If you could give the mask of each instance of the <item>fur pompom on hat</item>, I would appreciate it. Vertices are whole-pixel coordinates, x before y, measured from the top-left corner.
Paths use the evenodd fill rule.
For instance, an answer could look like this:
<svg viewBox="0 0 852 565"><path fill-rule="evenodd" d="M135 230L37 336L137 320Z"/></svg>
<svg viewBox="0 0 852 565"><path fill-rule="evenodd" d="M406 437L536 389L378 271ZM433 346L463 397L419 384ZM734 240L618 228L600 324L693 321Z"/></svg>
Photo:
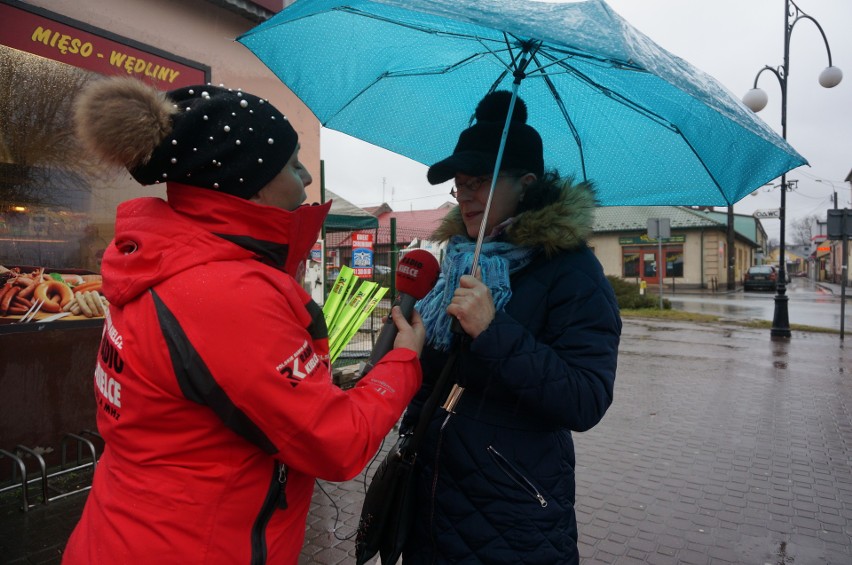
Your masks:
<svg viewBox="0 0 852 565"><path fill-rule="evenodd" d="M508 91L496 91L486 95L478 104L474 115L476 123L461 133L452 155L430 167L427 173L427 179L432 184L439 184L452 178L459 173L475 176L489 175L494 172L500 142L511 102L512 93ZM540 179L544 172L543 147L541 138L537 131L527 124L527 106L521 98L517 98L512 114L500 169L505 170L519 170L533 173Z"/></svg>
<svg viewBox="0 0 852 565"><path fill-rule="evenodd" d="M84 145L109 163L125 167L136 180L144 185L173 182L209 189L248 199L269 183L284 167L296 149L299 136L285 116L265 100L244 92L208 85L190 86L163 93L135 79L122 77L100 80L86 87L75 102L74 116L77 133Z"/></svg>

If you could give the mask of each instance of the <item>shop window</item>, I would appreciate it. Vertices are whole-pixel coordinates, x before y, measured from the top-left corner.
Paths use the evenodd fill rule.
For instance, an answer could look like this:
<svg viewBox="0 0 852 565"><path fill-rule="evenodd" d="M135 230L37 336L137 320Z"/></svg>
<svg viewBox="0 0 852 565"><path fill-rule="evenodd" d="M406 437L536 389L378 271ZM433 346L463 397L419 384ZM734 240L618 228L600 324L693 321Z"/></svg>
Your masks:
<svg viewBox="0 0 852 565"><path fill-rule="evenodd" d="M18 265L55 268L70 267L95 271L98 265L84 258L87 228L91 223L92 192L89 181L97 166L81 149L75 138L71 121L73 97L94 74L82 70L0 45L0 123L5 124L0 133L0 222L1 229L0 264L6 267Z"/></svg>
<svg viewBox="0 0 852 565"><path fill-rule="evenodd" d="M70 286L99 281L101 257L114 234L115 209L120 202L139 195L139 187L126 172L104 172L103 164L83 151L74 131L72 106L75 96L87 83L101 76L96 73L0 45L0 196L0 291L16 285L23 288L28 281L35 280L35 285L48 284L52 278ZM34 302L32 297L14 297L0 313L0 324L11 323L31 307L40 317L48 311ZM148 195L160 196L160 190L148 191ZM68 320L80 318L73 311Z"/></svg>
<svg viewBox="0 0 852 565"><path fill-rule="evenodd" d="M623 278L637 277L640 275L639 270L640 262L638 253L624 253L623 258Z"/></svg>
<svg viewBox="0 0 852 565"><path fill-rule="evenodd" d="M666 277L683 277L683 251L666 251L665 255L666 257Z"/></svg>

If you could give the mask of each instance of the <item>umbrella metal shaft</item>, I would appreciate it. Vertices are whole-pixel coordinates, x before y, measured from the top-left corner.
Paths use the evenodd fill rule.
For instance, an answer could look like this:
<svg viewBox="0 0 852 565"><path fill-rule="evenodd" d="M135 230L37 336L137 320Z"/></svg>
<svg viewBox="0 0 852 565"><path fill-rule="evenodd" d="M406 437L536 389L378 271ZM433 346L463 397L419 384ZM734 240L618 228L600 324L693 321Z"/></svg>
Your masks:
<svg viewBox="0 0 852 565"><path fill-rule="evenodd" d="M478 265L479 257L484 239L487 222L494 193L498 177L512 116L517 97L518 86L518 81L514 81L512 88L512 95L505 124L503 129L493 172L488 196L476 243L472 260L471 275L476 276L478 269Z"/></svg>
<svg viewBox="0 0 852 565"><path fill-rule="evenodd" d="M478 263L485 234L490 209L501 164L507 137L516 101L520 79L516 79L513 83L512 90L512 95L505 124L503 129L488 196L475 247L470 274L475 277L478 271ZM454 413L454 408L464 391L464 387L454 384L442 408L450 414Z"/></svg>

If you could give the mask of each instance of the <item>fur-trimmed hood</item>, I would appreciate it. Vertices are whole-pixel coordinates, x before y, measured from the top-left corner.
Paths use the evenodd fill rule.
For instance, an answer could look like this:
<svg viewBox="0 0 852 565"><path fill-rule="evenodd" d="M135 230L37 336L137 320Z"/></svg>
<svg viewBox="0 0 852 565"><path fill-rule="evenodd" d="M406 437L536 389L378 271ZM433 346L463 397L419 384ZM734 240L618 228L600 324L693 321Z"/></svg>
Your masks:
<svg viewBox="0 0 852 565"><path fill-rule="evenodd" d="M551 204L539 209L528 210L517 215L506 231L506 240L518 246L531 247L541 247L548 256L584 245L592 231L593 217L596 200L592 184L585 182L575 184L570 180L564 180L560 196ZM443 242L456 235L465 235L467 232L462 219L460 207L456 206L445 217L430 239Z"/></svg>

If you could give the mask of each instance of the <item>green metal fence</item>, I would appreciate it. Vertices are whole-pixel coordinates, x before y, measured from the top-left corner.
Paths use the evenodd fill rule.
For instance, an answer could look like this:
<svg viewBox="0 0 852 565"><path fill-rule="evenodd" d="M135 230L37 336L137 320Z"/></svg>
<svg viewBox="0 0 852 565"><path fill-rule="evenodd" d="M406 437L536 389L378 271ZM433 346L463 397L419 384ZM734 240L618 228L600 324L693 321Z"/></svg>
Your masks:
<svg viewBox="0 0 852 565"><path fill-rule="evenodd" d="M345 265L352 266L353 233L367 233L373 235L373 267L372 276L367 278L390 290L339 357L336 365L349 365L368 358L382 325L382 319L388 314L392 301L396 297L395 274L399 256L411 242L423 235L410 230L397 230L395 222L392 218L389 226L379 226L375 228L345 229L326 228L325 233L325 259L324 266L325 280L324 285L326 298L338 274L341 266Z"/></svg>

